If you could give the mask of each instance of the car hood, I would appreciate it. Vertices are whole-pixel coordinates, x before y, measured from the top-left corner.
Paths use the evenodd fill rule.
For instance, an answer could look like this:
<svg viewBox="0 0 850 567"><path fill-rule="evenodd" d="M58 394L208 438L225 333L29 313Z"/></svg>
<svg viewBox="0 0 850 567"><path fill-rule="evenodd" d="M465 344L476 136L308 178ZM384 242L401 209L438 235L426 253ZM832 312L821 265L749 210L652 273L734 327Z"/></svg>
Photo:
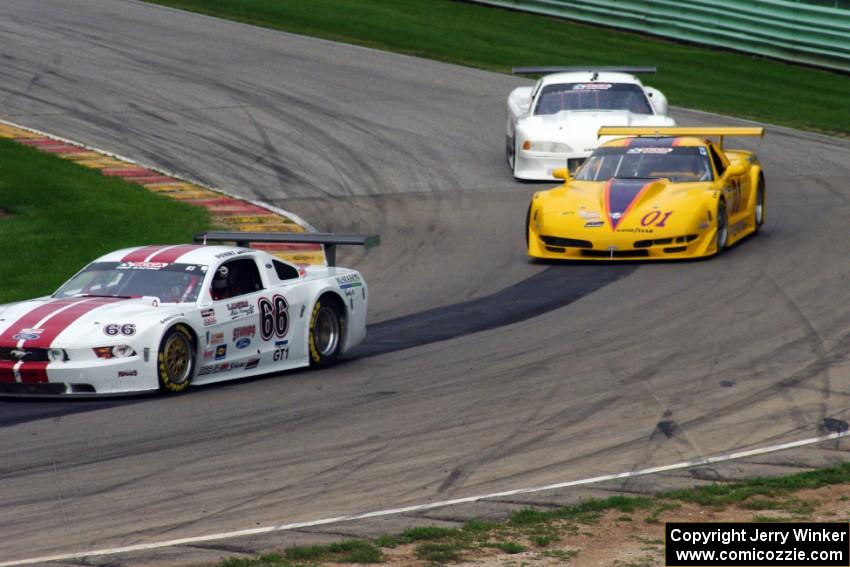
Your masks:
<svg viewBox="0 0 850 567"><path fill-rule="evenodd" d="M177 305L171 304L159 305L155 298L147 297L130 299L97 297L75 297L60 299L48 297L6 305L0 308L0 346L16 346L23 340L26 346L36 348L48 348L56 342L87 343L91 341L107 344L117 337L135 335L154 322L188 308L185 304ZM107 325L118 325L118 334L109 335L106 331ZM122 333L120 329L123 325L133 325L132 330L128 326Z"/></svg>
<svg viewBox="0 0 850 567"><path fill-rule="evenodd" d="M546 227L605 228L619 232L652 232L672 226L681 226L681 222L687 220L689 224L696 218L702 219L707 212L706 198L711 192L712 184L708 182L673 183L666 179L614 179L607 182L574 181L567 185L539 194L542 201L539 206L542 216L538 221L544 223Z"/></svg>
<svg viewBox="0 0 850 567"><path fill-rule="evenodd" d="M601 139L597 136L599 128L603 126L674 126L676 122L667 116L655 115L635 114L629 111L562 111L556 114L530 116L522 120L517 127L522 129L524 137L538 141L550 141L566 143L572 146L575 151L592 151L601 143L613 138L607 137Z"/></svg>

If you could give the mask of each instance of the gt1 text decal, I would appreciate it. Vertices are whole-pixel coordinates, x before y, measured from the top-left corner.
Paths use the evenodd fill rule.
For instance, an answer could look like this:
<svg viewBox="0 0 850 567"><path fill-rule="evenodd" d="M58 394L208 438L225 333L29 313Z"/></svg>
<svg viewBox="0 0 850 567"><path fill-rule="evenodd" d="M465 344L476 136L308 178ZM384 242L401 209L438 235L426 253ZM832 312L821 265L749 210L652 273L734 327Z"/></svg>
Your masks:
<svg viewBox="0 0 850 567"><path fill-rule="evenodd" d="M287 303L283 296L275 295L271 300L264 297L259 299L258 304L260 315L260 326L261 336L264 341L270 340L272 336L283 337L287 334L288 328L288 318Z"/></svg>

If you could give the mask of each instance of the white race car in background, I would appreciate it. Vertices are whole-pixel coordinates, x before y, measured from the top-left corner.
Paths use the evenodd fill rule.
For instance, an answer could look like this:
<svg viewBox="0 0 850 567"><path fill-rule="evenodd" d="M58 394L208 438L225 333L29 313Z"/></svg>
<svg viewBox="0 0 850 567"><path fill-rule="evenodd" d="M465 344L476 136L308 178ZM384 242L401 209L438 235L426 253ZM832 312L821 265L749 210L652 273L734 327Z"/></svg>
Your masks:
<svg viewBox="0 0 850 567"><path fill-rule="evenodd" d="M667 115L668 107L667 100L660 91L644 85L630 73L655 73L654 67L621 69L606 68L538 67L534 68L514 68L514 74L532 74L551 73L544 76L532 87L520 87L513 90L507 99L506 156L515 178L527 180L552 180L552 170L567 167L571 174L605 139L598 139L597 134L601 126L675 126L675 121Z"/></svg>
<svg viewBox="0 0 850 567"><path fill-rule="evenodd" d="M179 393L188 387L307 366L323 367L332 363L342 353L364 340L368 297L366 282L356 270L333 267L333 247L338 244L377 245L378 237L313 234L207 233L198 238L242 242L307 242L324 244L329 265L297 267L262 251L240 246L198 245L147 246L116 251L99 258L80 271L51 296L0 306L0 395L56 395L79 396L160 390Z"/></svg>

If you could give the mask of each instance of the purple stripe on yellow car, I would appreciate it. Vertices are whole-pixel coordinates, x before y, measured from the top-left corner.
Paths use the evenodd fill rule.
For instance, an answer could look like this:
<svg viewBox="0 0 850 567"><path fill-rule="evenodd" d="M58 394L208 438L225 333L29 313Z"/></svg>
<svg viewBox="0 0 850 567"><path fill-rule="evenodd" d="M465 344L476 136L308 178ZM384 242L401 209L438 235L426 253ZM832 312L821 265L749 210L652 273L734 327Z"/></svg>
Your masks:
<svg viewBox="0 0 850 567"><path fill-rule="evenodd" d="M616 230L617 226L628 214L639 200L646 189L654 183L654 180L648 182L644 179L619 179L613 178L606 183L603 196L604 204L604 209L608 217L612 230Z"/></svg>

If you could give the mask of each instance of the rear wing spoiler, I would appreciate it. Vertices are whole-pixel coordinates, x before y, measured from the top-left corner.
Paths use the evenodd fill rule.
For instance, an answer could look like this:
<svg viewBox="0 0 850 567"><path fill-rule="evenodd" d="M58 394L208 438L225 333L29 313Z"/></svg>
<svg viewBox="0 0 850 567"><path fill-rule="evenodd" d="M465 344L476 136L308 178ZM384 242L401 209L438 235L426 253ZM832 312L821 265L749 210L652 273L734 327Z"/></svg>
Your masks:
<svg viewBox="0 0 850 567"><path fill-rule="evenodd" d="M603 72L617 72L633 74L654 74L658 71L656 67L626 67L604 66L599 67L585 66L572 66L562 67L555 66L551 67L516 67L512 68L512 73L520 75L533 74L543 74L563 72L592 72L596 73Z"/></svg>
<svg viewBox="0 0 850 567"><path fill-rule="evenodd" d="M380 245L380 235L365 235L318 233L283 233L211 231L194 235L194 241L205 244L209 241L228 242L235 242L237 246L249 248L251 243L284 243L307 244L319 244L323 245L328 266L335 266L336 254L336 246L344 245L364 246L365 250Z"/></svg>
<svg viewBox="0 0 850 567"><path fill-rule="evenodd" d="M765 129L761 127L601 127L598 132L598 137L607 136L665 137L719 137L722 148L724 137L735 136L764 137Z"/></svg>

